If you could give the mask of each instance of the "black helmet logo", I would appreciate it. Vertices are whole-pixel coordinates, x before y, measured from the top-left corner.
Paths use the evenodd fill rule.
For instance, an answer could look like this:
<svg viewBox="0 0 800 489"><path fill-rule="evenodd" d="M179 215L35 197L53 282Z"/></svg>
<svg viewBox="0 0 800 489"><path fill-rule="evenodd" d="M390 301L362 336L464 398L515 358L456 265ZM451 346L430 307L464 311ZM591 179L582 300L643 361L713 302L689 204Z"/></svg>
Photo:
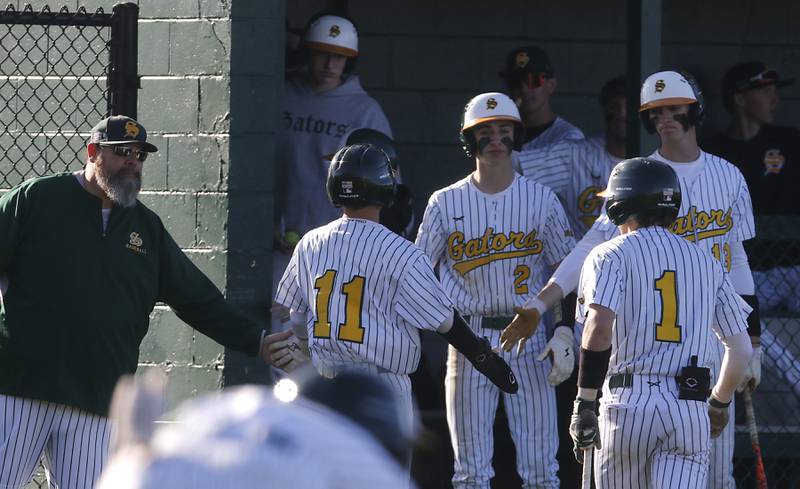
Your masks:
<svg viewBox="0 0 800 489"><path fill-rule="evenodd" d="M341 33L340 27L335 24L330 27L329 32L329 37L336 37L340 35Z"/></svg>
<svg viewBox="0 0 800 489"><path fill-rule="evenodd" d="M655 92L658 93L663 92L666 86L664 80L657 80L654 87L655 88Z"/></svg>
<svg viewBox="0 0 800 489"><path fill-rule="evenodd" d="M486 103L486 107L488 110L492 110L496 108L498 104L495 98L494 99L493 97L488 99Z"/></svg>
<svg viewBox="0 0 800 489"><path fill-rule="evenodd" d="M528 64L530 62L530 58L527 52L521 51L516 54L515 59L515 63L518 68L525 68Z"/></svg>

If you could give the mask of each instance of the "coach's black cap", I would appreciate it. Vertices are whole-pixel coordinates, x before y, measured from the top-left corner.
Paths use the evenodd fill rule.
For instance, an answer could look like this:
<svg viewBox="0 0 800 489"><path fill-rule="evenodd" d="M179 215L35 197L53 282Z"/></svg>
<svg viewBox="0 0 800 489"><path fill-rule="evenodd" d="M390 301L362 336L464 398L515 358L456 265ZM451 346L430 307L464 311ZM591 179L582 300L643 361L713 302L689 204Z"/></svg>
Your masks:
<svg viewBox="0 0 800 489"><path fill-rule="evenodd" d="M767 67L763 62L753 61L738 64L729 69L724 76L723 81L723 91L724 95L731 95L737 92L772 85L779 87L790 85L794 83L795 79L785 79L781 80L776 70Z"/></svg>
<svg viewBox="0 0 800 489"><path fill-rule="evenodd" d="M513 50L507 55L505 65L505 70L499 75L506 80L514 80L527 73L540 74L551 77L555 74L551 63L549 57L546 52L537 46L523 46Z"/></svg>
<svg viewBox="0 0 800 489"><path fill-rule="evenodd" d="M147 136L145 128L135 120L129 117L121 115L115 115L102 120L92 128L91 135L91 143L96 143L106 145L120 145L134 143L140 144L143 151L148 152L158 152L156 145L146 142Z"/></svg>

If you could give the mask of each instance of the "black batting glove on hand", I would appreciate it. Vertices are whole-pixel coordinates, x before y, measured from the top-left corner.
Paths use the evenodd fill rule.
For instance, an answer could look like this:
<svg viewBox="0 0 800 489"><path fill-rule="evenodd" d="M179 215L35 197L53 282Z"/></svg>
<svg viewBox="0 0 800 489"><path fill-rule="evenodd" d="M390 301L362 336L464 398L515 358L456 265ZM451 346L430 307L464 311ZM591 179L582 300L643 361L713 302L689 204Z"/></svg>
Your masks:
<svg viewBox="0 0 800 489"><path fill-rule="evenodd" d="M465 355L472 365L495 385L506 393L515 394L518 390L518 385L514 374L510 367L498 354L494 352L488 339L484 337L479 340L480 345L476 352L470 355Z"/></svg>
<svg viewBox="0 0 800 489"><path fill-rule="evenodd" d="M569 430L574 444L574 453L577 461L582 464L583 462L583 451L595 448L600 448L601 446L597 414L596 415L597 401L589 401L578 398L574 401L574 407Z"/></svg>

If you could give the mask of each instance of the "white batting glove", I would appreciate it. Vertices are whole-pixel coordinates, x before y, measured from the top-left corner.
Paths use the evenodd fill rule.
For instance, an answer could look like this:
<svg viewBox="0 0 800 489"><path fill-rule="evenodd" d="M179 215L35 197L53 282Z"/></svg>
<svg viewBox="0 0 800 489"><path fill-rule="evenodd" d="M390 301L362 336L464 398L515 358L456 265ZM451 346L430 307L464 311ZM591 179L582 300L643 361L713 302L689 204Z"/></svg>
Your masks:
<svg viewBox="0 0 800 489"><path fill-rule="evenodd" d="M761 367L762 351L760 345L758 346L753 346L753 353L751 358L745 371L745 374L741 383L737 388L737 392L743 392L747 386L752 393L760 383L761 379Z"/></svg>
<svg viewBox="0 0 800 489"><path fill-rule="evenodd" d="M310 357L307 342L298 339L293 333L288 339L272 343L268 347L272 365L288 373L291 372L310 361Z"/></svg>
<svg viewBox="0 0 800 489"><path fill-rule="evenodd" d="M573 331L568 327L564 326L560 326L556 328L553 336L536 359L542 362L551 352L553 362L551 370L548 377L549 383L553 386L557 386L571 376L575 363L575 357L573 349L574 340L573 337Z"/></svg>

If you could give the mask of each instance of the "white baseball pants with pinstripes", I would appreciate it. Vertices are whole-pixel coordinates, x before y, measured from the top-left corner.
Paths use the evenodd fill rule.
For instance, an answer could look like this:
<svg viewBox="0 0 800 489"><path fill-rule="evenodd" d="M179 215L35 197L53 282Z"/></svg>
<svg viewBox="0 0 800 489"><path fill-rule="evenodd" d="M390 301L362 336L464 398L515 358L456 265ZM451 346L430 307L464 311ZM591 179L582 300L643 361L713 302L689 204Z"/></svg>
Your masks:
<svg viewBox="0 0 800 489"><path fill-rule="evenodd" d="M705 489L707 483L710 442L710 427L706 403L701 401L679 400L677 384L674 378L662 376L646 376L634 375L633 386L610 389L606 380L601 401L599 423L602 447L595 452L594 476L597 489Z"/></svg>
<svg viewBox="0 0 800 489"><path fill-rule="evenodd" d="M467 359L450 346L448 354L447 375L445 379L447 418L455 458L453 482L454 489L488 489L494 473L491 463L493 452L493 424L498 404L499 394L503 394L511 435L515 445L517 469L525 488L559 488L558 465L555 457L558 447L555 391L546 378L552 364L548 361L539 362L534 359L546 343L544 328L540 328L528 343L522 355L518 359L515 352L502 354L515 373L519 386L518 394L504 394L484 376L474 369ZM493 346L499 344L500 331L475 327L480 318L472 316L469 325L481 336L486 336Z"/></svg>
<svg viewBox="0 0 800 489"><path fill-rule="evenodd" d="M59 404L0 395L0 489L19 489L29 482L39 460L43 457L50 489L91 489L98 478L106 461L111 428L107 418Z"/></svg>

